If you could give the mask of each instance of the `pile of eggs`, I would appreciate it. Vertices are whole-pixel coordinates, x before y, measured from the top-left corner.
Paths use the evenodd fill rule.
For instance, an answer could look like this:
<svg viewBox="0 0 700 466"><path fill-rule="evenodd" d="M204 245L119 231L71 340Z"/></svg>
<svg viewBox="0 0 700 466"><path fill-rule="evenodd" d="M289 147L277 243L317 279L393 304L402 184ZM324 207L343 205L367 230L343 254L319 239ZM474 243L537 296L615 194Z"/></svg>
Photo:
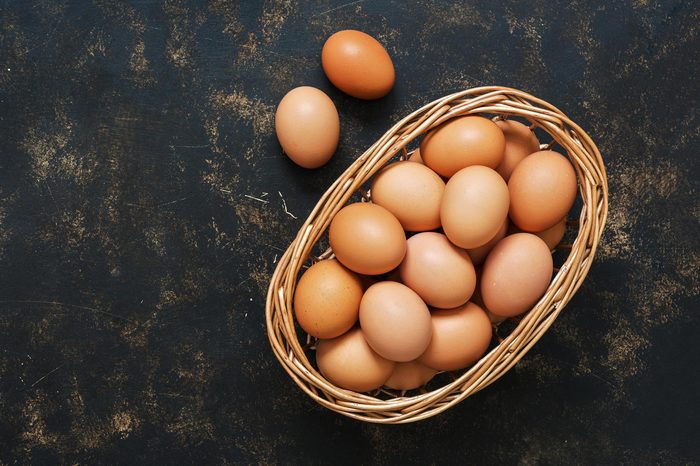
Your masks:
<svg viewBox="0 0 700 466"><path fill-rule="evenodd" d="M492 339L492 323L527 312L545 294L554 272L551 252L565 235L566 217L577 196L576 171L565 157L554 151L542 150L532 128L512 119L489 119L476 114L452 118L427 133L409 159L389 164L373 177L369 201L349 204L335 214L329 228L329 242L334 257L316 262L302 274L296 287L293 306L297 322L305 332L316 338L316 363L323 376L339 387L363 393L383 387L408 391L423 386L439 372L459 370L473 365L487 351ZM291 90L280 102L275 117L276 135L286 155L301 167L316 168L326 164L337 148L340 130L338 113L331 99L319 89L305 86ZM393 62L381 44L363 32L347 30L332 35L324 45L320 59L326 76L337 88L356 98L372 101L390 92L395 80Z"/></svg>
<svg viewBox="0 0 700 466"><path fill-rule="evenodd" d="M437 372L461 370L477 362L487 350L492 340L492 323L527 312L545 294L553 275L552 251L565 234L566 217L576 198L577 182L574 168L561 153L541 149L531 128L515 120L495 120L473 115L451 119L427 133L409 159L388 164L373 177L370 192L371 202L357 202L341 208L330 222L329 239L334 258L318 261L302 274L296 288L293 305L298 324L316 339L316 362L321 373L337 386L363 393L385 386L399 391L423 387Z"/></svg>

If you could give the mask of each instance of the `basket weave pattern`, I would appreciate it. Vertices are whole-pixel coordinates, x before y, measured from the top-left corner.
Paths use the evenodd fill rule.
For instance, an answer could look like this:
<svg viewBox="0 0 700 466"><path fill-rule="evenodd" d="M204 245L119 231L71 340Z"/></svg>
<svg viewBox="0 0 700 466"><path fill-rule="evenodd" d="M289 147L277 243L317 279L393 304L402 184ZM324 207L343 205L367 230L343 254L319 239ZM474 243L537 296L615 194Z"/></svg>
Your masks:
<svg viewBox="0 0 700 466"><path fill-rule="evenodd" d="M350 417L374 423L396 424L416 421L436 415L494 382L518 362L548 329L582 283L589 269L606 220L608 196L607 180L602 159L596 146L585 132L555 107L522 91L498 86L488 86L461 91L431 102L398 122L357 159L333 184L321 198L280 260L270 282L266 304L266 318L267 332L273 351L285 370L301 389L323 406ZM297 278L302 266L309 260L313 247L326 231L333 217L361 187L370 178L416 138L449 119L470 114L481 114L524 117L548 133L556 144L564 148L577 173L582 204L579 220L579 229L569 254L541 299L522 319L512 332L473 366L442 387L412 396L381 397L353 392L337 387L323 377L308 358L306 349L296 332L292 305Z"/></svg>

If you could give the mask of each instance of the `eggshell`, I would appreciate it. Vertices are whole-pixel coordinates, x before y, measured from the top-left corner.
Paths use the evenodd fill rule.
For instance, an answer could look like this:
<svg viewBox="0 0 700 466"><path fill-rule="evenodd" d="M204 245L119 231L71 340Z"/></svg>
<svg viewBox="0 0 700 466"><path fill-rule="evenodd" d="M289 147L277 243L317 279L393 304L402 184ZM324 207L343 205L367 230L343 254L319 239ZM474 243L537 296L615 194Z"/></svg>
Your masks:
<svg viewBox="0 0 700 466"><path fill-rule="evenodd" d="M450 241L460 247L467 249L473 249L484 245L494 237L502 227L508 213L509 199L508 187L502 178L492 169L482 166L470 166L459 171L448 181L443 196L440 215L443 229Z"/></svg>
<svg viewBox="0 0 700 466"><path fill-rule="evenodd" d="M567 218L565 217L549 229L539 232L535 232L534 234L542 239L547 245L550 250L552 250L558 246L566 232L566 228Z"/></svg>
<svg viewBox="0 0 700 466"><path fill-rule="evenodd" d="M399 221L386 209L378 205L370 203L355 203L342 208L334 217L331 223L329 231L330 245L338 260L348 268L360 274L375 275L389 272L400 264L405 254L406 248L406 240L404 231Z"/></svg>
<svg viewBox="0 0 700 466"><path fill-rule="evenodd" d="M342 266L337 260L329 259L318 262L307 269L298 282L294 297L294 309L297 322L308 333L313 336L324 339L334 338L344 333L352 327L358 319L359 307L363 292L362 282L359 276Z"/></svg>
<svg viewBox="0 0 700 466"><path fill-rule="evenodd" d="M443 177L450 177L463 168L475 165L482 165L495 169L503 159L505 147L505 139L502 131L495 123L488 119L478 116L464 116L449 120L426 134L420 143L420 152L424 163L430 168Z"/></svg>
<svg viewBox="0 0 700 466"><path fill-rule="evenodd" d="M546 230L538 232L531 232L542 239L549 248L551 250L555 249L560 243L566 233L567 223L567 218L565 217L552 227ZM508 228L509 234L523 232L523 231L513 224L511 223Z"/></svg>
<svg viewBox="0 0 700 466"><path fill-rule="evenodd" d="M307 86L302 86L289 91L279 103L275 116L275 129L277 137L286 155L297 164L305 168L317 168L328 162L337 148L340 130L338 113L331 99L319 89Z"/></svg>
<svg viewBox="0 0 700 466"><path fill-rule="evenodd" d="M394 66L389 55L383 46L371 36L363 32L352 30L345 30L334 33L324 44L321 57L323 70L330 81L343 92L360 99L371 100L380 98L389 93L394 84L395 78Z"/></svg>
<svg viewBox="0 0 700 466"><path fill-rule="evenodd" d="M435 229L440 226L440 207L445 185L444 181L434 172L424 165L404 161L390 164L376 175L371 186L371 194L373 202L386 208L398 219L405 231L425 231Z"/></svg>
<svg viewBox="0 0 700 466"><path fill-rule="evenodd" d="M478 248L468 249L467 252L474 265L479 265L484 261L489 253L502 238L505 237L509 224L507 216L501 227L493 238L483 245Z"/></svg>
<svg viewBox="0 0 700 466"><path fill-rule="evenodd" d="M553 262L549 247L539 237L529 233L517 233L506 237L497 244L488 256L484 265L481 280L481 295L486 306L490 312L498 316L511 317L527 311L543 296L551 281L553 269Z"/></svg>
<svg viewBox="0 0 700 466"><path fill-rule="evenodd" d="M444 234L433 232L425 232L414 235L407 240L407 252L399 268L401 281L419 295L427 305L439 308L453 308L463 304L468 301L475 289L476 279L474 268L466 251L457 247L451 243Z"/></svg>
<svg viewBox="0 0 700 466"><path fill-rule="evenodd" d="M341 336L328 340L318 340L316 348L316 361L320 371L328 380L339 387L358 392L367 392L381 387L392 374L395 363L379 356L367 343L360 329L356 327Z"/></svg>
<svg viewBox="0 0 700 466"><path fill-rule="evenodd" d="M381 356L396 362L405 362L413 360L420 356L428 345L432 334L430 313L426 305L417 294L405 285L390 281L384 281L371 286L365 293L360 304L359 320L364 336L371 347Z"/></svg>
<svg viewBox="0 0 700 466"><path fill-rule="evenodd" d="M498 166L496 170L504 179L507 183L512 172L520 161L530 154L539 151L539 142L533 131L527 126L515 120L499 120L494 123L503 131L505 139L505 147L503 160Z"/></svg>
<svg viewBox="0 0 700 466"><path fill-rule="evenodd" d="M397 363L391 375L384 385L389 388L397 390L412 390L423 386L429 382L438 372L415 361L409 361L411 362Z"/></svg>
<svg viewBox="0 0 700 466"><path fill-rule="evenodd" d="M492 338L492 328L490 320L484 311L474 303L468 302L462 306L452 309L432 311L432 321L433 337L429 346L417 361L436 370L449 371L457 370L468 366L478 361L487 350Z"/></svg>
<svg viewBox="0 0 700 466"><path fill-rule="evenodd" d="M570 162L562 155L553 151L540 151L528 156L519 163L511 175L508 184L511 202L509 214L512 221L521 229L528 232L537 232L545 230L555 225L566 215L573 205L576 197L577 187L576 174Z"/></svg>

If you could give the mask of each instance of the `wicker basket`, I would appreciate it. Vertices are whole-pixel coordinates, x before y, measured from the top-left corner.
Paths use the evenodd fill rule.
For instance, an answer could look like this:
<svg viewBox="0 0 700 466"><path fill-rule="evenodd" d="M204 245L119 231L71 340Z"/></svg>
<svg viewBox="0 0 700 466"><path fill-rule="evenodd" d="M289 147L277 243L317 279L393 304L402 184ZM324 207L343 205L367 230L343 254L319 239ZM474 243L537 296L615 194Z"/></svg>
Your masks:
<svg viewBox="0 0 700 466"><path fill-rule="evenodd" d="M449 95L428 104L398 122L353 163L333 184L321 198L280 260L271 279L266 302L266 321L268 336L276 357L296 384L318 403L346 416L374 423L395 424L413 422L436 415L492 383L517 363L548 329L582 283L589 269L606 220L608 191L605 171L600 153L588 135L555 107L522 91L498 86L490 86L471 89ZM299 336L296 331L292 303L299 271L311 259L314 246L326 231L334 215L372 176L415 139L430 129L451 118L469 114L481 114L524 117L548 133L554 139L544 147L557 143L566 151L577 172L582 205L579 220L579 229L568 256L554 278L545 294L508 335L473 366L462 373L457 373L442 386L430 391L391 394L381 391L371 394L357 393L337 387L324 378L309 359L311 340L305 335Z"/></svg>

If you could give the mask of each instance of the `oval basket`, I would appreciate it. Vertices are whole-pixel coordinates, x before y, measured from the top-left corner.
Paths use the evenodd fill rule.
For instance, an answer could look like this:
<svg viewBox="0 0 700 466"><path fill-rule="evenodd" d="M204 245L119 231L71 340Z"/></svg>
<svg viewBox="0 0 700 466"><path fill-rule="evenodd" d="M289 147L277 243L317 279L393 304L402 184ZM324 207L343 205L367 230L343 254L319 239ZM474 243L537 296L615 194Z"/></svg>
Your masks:
<svg viewBox="0 0 700 466"><path fill-rule="evenodd" d="M285 370L298 386L318 403L343 415L368 422L390 424L406 423L425 419L444 411L497 380L519 361L547 330L582 283L590 267L607 215L608 190L604 165L598 149L587 134L558 109L546 102L519 90L495 86L487 86L461 91L431 102L398 122L357 159L332 185L321 198L280 260L270 282L266 304L266 321L268 337L275 354ZM577 173L582 204L579 220L579 229L568 256L557 272L545 294L533 308L525 314L512 332L465 372L456 374L451 381L436 389L409 396L387 396L386 392L363 394L339 388L324 378L309 359L309 340L307 335L297 335L292 304L297 279L301 269L310 259L315 244L325 233L334 215L370 178L413 140L432 128L452 118L470 114L481 114L524 117L548 133L553 140L542 147L557 144L565 150Z"/></svg>

